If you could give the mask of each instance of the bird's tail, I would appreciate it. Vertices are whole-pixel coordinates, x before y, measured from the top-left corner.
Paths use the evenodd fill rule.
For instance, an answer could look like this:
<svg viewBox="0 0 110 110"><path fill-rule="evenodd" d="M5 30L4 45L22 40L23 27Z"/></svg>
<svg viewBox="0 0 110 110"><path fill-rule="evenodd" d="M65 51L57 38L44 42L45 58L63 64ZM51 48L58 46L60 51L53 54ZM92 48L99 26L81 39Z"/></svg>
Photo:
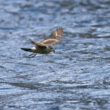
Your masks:
<svg viewBox="0 0 110 110"><path fill-rule="evenodd" d="M22 50L30 52L33 52L33 50L29 48L21 48Z"/></svg>

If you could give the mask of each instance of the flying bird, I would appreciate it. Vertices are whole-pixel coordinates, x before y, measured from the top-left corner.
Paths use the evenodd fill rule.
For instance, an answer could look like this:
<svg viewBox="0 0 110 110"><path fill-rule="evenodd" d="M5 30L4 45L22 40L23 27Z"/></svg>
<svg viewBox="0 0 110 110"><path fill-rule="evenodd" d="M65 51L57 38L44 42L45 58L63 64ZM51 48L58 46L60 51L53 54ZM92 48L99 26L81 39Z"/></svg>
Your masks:
<svg viewBox="0 0 110 110"><path fill-rule="evenodd" d="M51 52L55 52L54 46L53 45L59 42L61 39L63 35L63 28L60 28L56 29L56 31L54 31L49 35L51 36L49 36L42 41L40 42L36 42L32 40L29 41L33 44L34 44L34 47L30 48L20 48L23 50L29 52L38 53L43 54L47 54Z"/></svg>

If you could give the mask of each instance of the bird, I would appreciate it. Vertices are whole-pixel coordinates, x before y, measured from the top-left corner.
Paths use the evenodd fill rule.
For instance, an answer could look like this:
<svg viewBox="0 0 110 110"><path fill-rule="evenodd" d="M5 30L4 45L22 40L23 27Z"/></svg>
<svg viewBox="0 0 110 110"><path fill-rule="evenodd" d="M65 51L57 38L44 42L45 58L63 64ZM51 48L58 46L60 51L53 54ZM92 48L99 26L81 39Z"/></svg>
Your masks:
<svg viewBox="0 0 110 110"><path fill-rule="evenodd" d="M58 27L55 31L51 32L51 34L43 40L41 42L37 42L32 40L29 41L35 46L31 48L20 48L23 50L29 52L37 53L42 54L49 54L51 52L55 52L54 44L58 43L62 38L63 34L63 29L61 26L59 29Z"/></svg>

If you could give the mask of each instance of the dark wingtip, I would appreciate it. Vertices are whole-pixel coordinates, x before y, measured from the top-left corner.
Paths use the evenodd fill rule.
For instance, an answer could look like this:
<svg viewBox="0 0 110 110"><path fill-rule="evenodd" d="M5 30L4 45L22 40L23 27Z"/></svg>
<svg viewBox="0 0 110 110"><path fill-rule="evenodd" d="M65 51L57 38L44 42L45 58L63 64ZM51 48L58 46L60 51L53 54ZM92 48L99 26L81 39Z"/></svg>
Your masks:
<svg viewBox="0 0 110 110"><path fill-rule="evenodd" d="M21 50L25 50L25 48L21 48Z"/></svg>
<svg viewBox="0 0 110 110"><path fill-rule="evenodd" d="M32 52L32 49L28 48L21 48L22 50Z"/></svg>
<svg viewBox="0 0 110 110"><path fill-rule="evenodd" d="M36 42L32 40L29 41L33 44L36 45L37 45L37 42Z"/></svg>

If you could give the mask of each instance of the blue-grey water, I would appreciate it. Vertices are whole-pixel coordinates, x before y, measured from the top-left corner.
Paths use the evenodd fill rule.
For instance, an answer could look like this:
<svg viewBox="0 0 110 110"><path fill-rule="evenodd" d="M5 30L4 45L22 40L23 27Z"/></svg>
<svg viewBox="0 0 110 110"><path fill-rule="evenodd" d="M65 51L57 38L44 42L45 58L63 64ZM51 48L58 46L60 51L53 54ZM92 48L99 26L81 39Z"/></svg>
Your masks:
<svg viewBox="0 0 110 110"><path fill-rule="evenodd" d="M110 110L110 0L0 0L0 110ZM48 55L43 55L39 54L33 58L29 58L30 53L25 52L20 49L22 47L33 47L29 40L32 39L36 41L42 40L58 27L64 27L64 33L63 38L59 44L55 45L56 52Z"/></svg>

